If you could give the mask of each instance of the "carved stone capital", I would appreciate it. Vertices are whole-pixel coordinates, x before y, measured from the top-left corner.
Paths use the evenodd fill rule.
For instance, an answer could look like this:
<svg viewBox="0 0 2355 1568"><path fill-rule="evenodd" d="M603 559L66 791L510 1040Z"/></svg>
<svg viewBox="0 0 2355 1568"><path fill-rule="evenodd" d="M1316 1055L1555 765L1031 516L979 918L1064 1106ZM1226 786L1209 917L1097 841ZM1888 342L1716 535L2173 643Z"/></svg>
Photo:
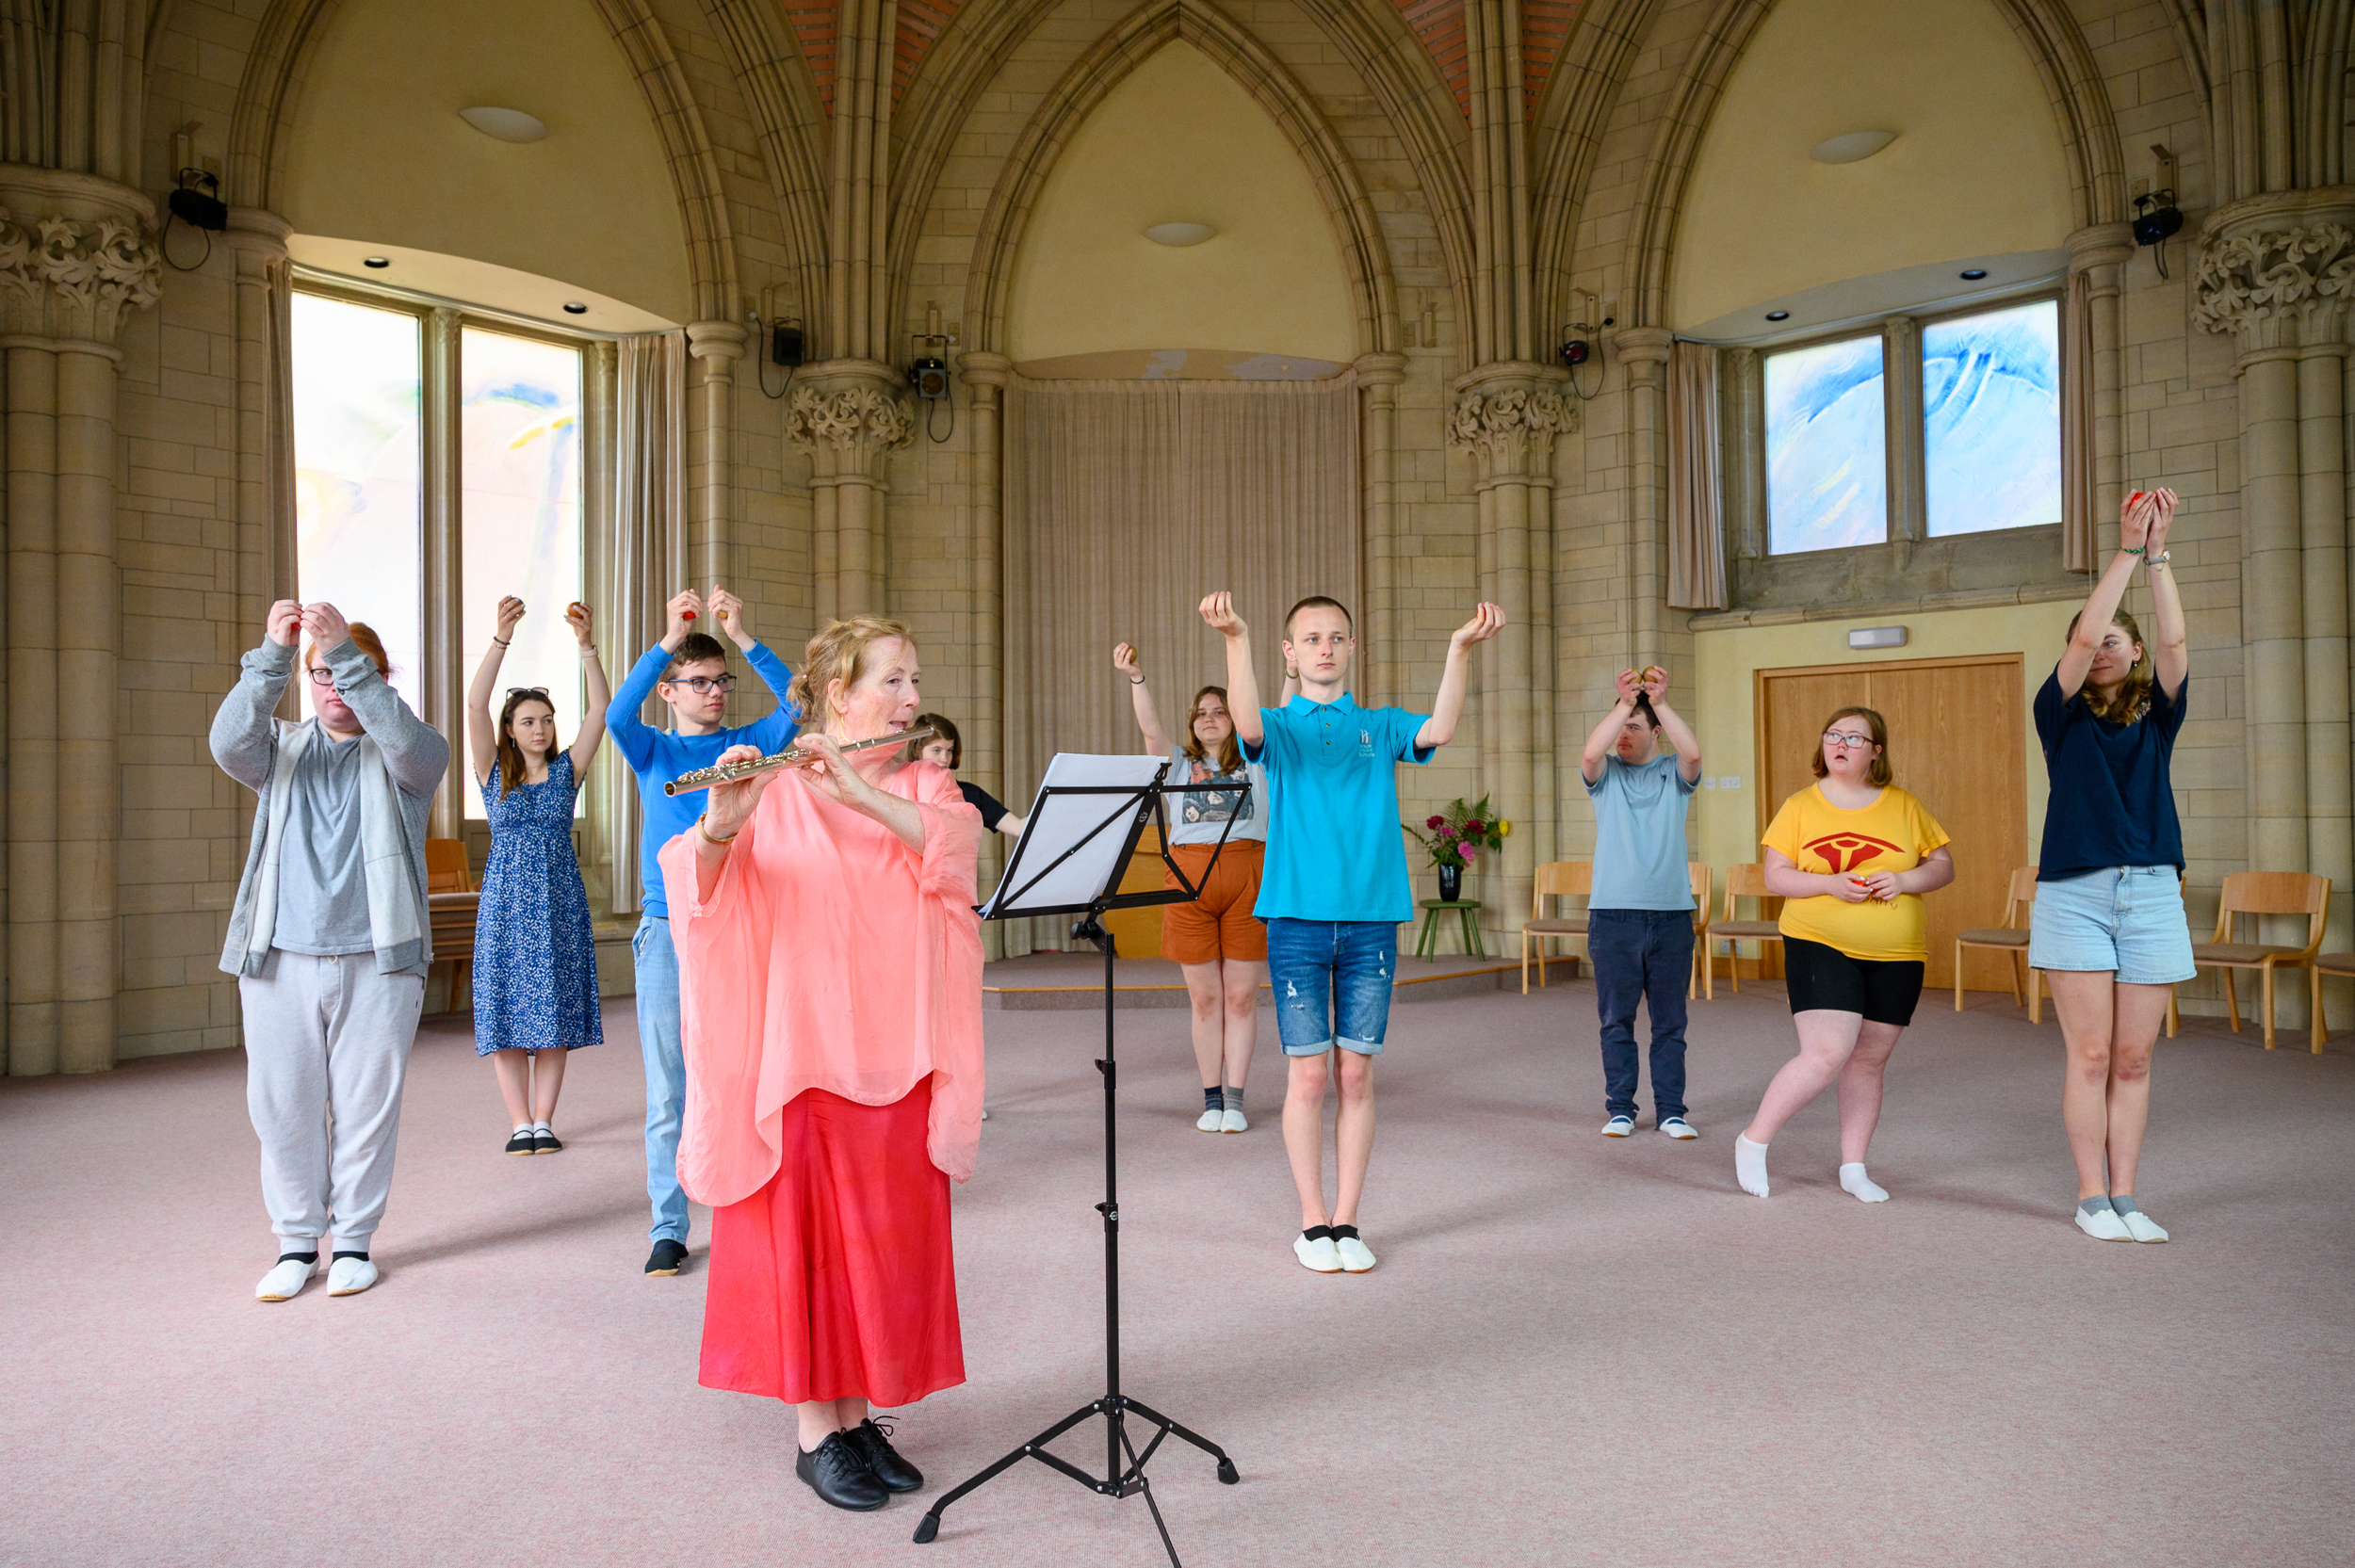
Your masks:
<svg viewBox="0 0 2355 1568"><path fill-rule="evenodd" d="M2194 320L2207 331L2234 333L2241 354L2327 344L2342 339L2349 300L2355 297L2355 231L2338 222L2257 230L2212 238L2205 247L2195 286Z"/></svg>
<svg viewBox="0 0 2355 1568"><path fill-rule="evenodd" d="M1001 389L1009 384L1014 373L1014 361L1002 354L977 349L961 351L957 356L958 373L970 388Z"/></svg>
<svg viewBox="0 0 2355 1568"><path fill-rule="evenodd" d="M2136 248L2130 224L2119 222L2090 225L2073 232L2066 237L2065 243L2069 255L2069 269L2071 273L2090 271L2096 268L2120 266L2131 259Z"/></svg>
<svg viewBox="0 0 2355 1568"><path fill-rule="evenodd" d="M31 179L0 176L0 331L15 336L115 344L126 315L152 305L160 298L160 256L151 223L152 208L138 193L84 177L60 177L50 171L24 170Z"/></svg>
<svg viewBox="0 0 2355 1568"><path fill-rule="evenodd" d="M1405 355L1397 353L1376 352L1359 356L1352 363L1360 387L1395 386L1404 382L1409 363Z"/></svg>
<svg viewBox="0 0 2355 1568"><path fill-rule="evenodd" d="M830 388L804 385L796 389L789 401L787 416L788 439L818 460L821 469L872 471L889 453L911 445L918 426L913 401L870 384Z"/></svg>
<svg viewBox="0 0 2355 1568"><path fill-rule="evenodd" d="M1550 463L1556 436L1579 428L1580 409L1552 386L1504 385L1489 391L1465 391L1457 396L1447 423L1449 445L1470 450L1481 463L1485 477L1541 470Z"/></svg>

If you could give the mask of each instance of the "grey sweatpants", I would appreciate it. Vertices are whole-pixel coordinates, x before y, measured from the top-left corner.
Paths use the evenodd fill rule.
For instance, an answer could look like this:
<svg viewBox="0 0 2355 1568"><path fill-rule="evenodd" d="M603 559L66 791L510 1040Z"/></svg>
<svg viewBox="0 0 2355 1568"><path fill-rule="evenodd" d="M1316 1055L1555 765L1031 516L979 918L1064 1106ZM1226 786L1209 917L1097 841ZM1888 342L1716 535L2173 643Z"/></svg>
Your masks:
<svg viewBox="0 0 2355 1568"><path fill-rule="evenodd" d="M422 1010L423 976L379 974L374 953L322 958L272 949L259 975L239 978L249 1071L248 1107L261 1147L261 1178L265 1204L284 1252L308 1252L318 1237L333 1236L333 1250L366 1251L385 1207L393 1169L405 1070Z"/></svg>

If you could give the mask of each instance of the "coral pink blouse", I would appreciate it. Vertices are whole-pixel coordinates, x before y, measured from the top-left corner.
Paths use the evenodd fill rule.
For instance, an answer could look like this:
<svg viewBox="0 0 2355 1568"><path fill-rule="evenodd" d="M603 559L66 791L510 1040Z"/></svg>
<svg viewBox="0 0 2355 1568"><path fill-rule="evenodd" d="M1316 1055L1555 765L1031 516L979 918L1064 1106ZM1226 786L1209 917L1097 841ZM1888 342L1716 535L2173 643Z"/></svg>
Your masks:
<svg viewBox="0 0 2355 1568"><path fill-rule="evenodd" d="M692 829L659 851L681 974L681 1022L688 1092L676 1171L688 1195L715 1207L743 1201L767 1184L779 1169L781 1108L804 1090L820 1089L865 1105L895 1104L929 1075L933 1084L927 1151L933 1163L959 1182L973 1172L983 1100L982 951L973 898L981 825L949 772L928 762L904 765L878 787L917 803L925 820L925 848L919 854L876 819L821 798L797 772L774 780L735 841L707 900L700 898Z"/></svg>

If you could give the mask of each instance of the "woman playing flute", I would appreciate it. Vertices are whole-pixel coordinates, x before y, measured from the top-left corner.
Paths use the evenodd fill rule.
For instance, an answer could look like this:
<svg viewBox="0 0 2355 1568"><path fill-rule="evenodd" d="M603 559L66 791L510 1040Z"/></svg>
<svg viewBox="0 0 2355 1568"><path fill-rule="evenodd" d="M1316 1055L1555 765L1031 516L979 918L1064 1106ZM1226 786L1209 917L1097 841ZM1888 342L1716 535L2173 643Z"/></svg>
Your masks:
<svg viewBox="0 0 2355 1568"><path fill-rule="evenodd" d="M831 1505L863 1511L923 1482L869 1414L871 1405L901 1405L965 1381L950 1231L949 1181L971 1175L983 1100L980 936L971 900L981 827L950 773L892 746L844 756L841 745L909 730L919 707L918 649L903 625L875 616L832 623L812 639L788 698L812 726L798 740L822 760L712 786L703 817L659 853L681 965L683 1042L689 1089L677 1170L686 1192L714 1208L700 1382L786 1400L799 1412L797 1474ZM749 745L723 753L723 763L758 755Z"/></svg>

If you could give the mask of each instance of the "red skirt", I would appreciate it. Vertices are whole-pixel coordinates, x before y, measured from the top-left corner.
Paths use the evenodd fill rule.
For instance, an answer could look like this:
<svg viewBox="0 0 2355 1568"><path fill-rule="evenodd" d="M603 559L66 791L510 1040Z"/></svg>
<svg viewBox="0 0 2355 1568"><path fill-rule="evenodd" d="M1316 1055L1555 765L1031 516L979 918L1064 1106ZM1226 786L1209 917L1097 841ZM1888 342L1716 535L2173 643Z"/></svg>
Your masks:
<svg viewBox="0 0 2355 1568"><path fill-rule="evenodd" d="M927 1135L932 1091L929 1077L894 1105L870 1107L814 1088L798 1095L782 1109L782 1160L776 1175L750 1198L714 1210L699 1382L706 1386L777 1398L788 1403L862 1397L879 1406L903 1405L965 1381L953 1269L948 1177L928 1158Z"/></svg>

